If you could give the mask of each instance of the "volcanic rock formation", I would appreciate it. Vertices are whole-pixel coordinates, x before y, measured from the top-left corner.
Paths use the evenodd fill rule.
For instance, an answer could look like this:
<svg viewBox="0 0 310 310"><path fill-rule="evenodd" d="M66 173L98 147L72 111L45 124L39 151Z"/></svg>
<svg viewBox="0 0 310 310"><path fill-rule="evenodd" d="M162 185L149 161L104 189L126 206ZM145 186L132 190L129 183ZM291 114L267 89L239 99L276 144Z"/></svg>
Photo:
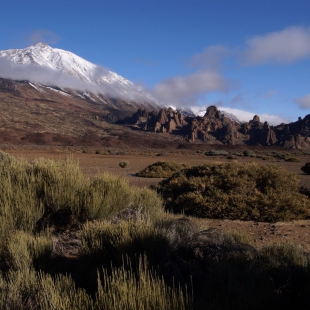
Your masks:
<svg viewBox="0 0 310 310"><path fill-rule="evenodd" d="M302 149L310 148L310 115L306 115L304 119L300 118L295 122L288 124L281 124L277 126L271 126L266 122L262 123L259 116L255 115L251 121L242 124L228 117L215 106L209 106L206 111L204 117L184 117L180 111L175 111L171 108L166 109L162 109L158 112L150 112L140 109L131 117L124 120L124 123L131 124L141 129L156 132L182 135L185 140L194 143L202 142L210 144L240 145L245 144L249 145L282 146L287 148Z"/></svg>

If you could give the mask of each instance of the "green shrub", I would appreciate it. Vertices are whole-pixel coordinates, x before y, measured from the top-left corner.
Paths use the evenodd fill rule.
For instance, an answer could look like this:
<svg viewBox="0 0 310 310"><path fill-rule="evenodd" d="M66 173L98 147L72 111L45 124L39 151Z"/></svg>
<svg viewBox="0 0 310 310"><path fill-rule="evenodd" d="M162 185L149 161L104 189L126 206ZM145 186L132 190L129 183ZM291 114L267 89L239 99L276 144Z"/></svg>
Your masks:
<svg viewBox="0 0 310 310"><path fill-rule="evenodd" d="M308 260L307 254L305 253L303 248L299 245L287 242L280 244L264 247L261 251L261 255L260 260L266 269L269 268L280 268L278 267L284 268L296 266L305 267L307 266Z"/></svg>
<svg viewBox="0 0 310 310"><path fill-rule="evenodd" d="M227 156L227 159L235 159L239 158L235 155L231 155Z"/></svg>
<svg viewBox="0 0 310 310"><path fill-rule="evenodd" d="M7 231L11 229L34 231L39 220L44 218L48 219L53 214L67 211L79 221L111 217L121 210L129 207L134 209L141 208L144 213L150 212L154 215L162 212L162 202L156 193L150 190L130 187L127 180L121 177L108 174L103 174L91 180L83 175L79 168L77 163L69 160L56 162L49 160L39 159L31 163L20 160L6 162L0 160L0 175L1 179L0 194L0 219L2 223L0 230ZM48 221L45 226L49 225Z"/></svg>
<svg viewBox="0 0 310 310"><path fill-rule="evenodd" d="M301 167L301 170L307 174L310 174L310 162L306 162L308 163L305 163L305 165Z"/></svg>
<svg viewBox="0 0 310 310"><path fill-rule="evenodd" d="M169 177L174 173L188 167L188 165L184 164L174 163L176 162L170 162L158 161L155 163L150 165L139 172L138 171L137 176L141 177L158 178L165 178Z"/></svg>
<svg viewBox="0 0 310 310"><path fill-rule="evenodd" d="M257 156L255 152L251 150L245 150L243 153L244 156L249 157L256 157Z"/></svg>
<svg viewBox="0 0 310 310"><path fill-rule="evenodd" d="M205 155L208 156L215 156L220 155L227 156L229 153L227 151L223 150L212 150L205 152Z"/></svg>
<svg viewBox="0 0 310 310"><path fill-rule="evenodd" d="M243 164L231 163L229 164L208 164L185 169L176 173L168 179L163 181L156 187L158 192L163 196L167 209L179 213L184 211L185 214L211 218L267 221L271 222L283 220L304 219L310 217L310 203L309 198L299 192L300 187L298 177L294 174L277 165L258 165L254 163Z"/></svg>
<svg viewBox="0 0 310 310"><path fill-rule="evenodd" d="M287 162L300 162L301 160L297 157L291 156L289 157L288 157L284 160Z"/></svg>

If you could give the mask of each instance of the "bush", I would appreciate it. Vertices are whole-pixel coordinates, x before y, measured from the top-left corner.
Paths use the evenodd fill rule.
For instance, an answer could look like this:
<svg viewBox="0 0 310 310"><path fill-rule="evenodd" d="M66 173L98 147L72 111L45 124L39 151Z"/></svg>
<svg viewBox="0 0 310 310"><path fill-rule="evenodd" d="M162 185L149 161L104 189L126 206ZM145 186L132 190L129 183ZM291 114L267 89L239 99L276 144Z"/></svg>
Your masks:
<svg viewBox="0 0 310 310"><path fill-rule="evenodd" d="M176 162L169 162L159 161L155 163L151 165L150 165L139 172L138 171L137 176L141 177L158 178L165 178L169 177L174 173L188 167L188 165L184 164L174 163Z"/></svg>
<svg viewBox="0 0 310 310"><path fill-rule="evenodd" d="M295 157L291 156L293 157L288 157L284 160L287 162L300 162L300 159L296 157Z"/></svg>
<svg viewBox="0 0 310 310"><path fill-rule="evenodd" d="M215 156L220 155L227 156L229 153L227 151L223 150L212 150L205 152L205 155L208 156Z"/></svg>
<svg viewBox="0 0 310 310"><path fill-rule="evenodd" d="M231 155L227 156L227 159L235 159L239 158L235 155Z"/></svg>
<svg viewBox="0 0 310 310"><path fill-rule="evenodd" d="M0 161L0 176L1 180L0 195L1 210L0 215L1 225L0 230L21 229L29 232L38 228L38 223L41 228L48 226L55 215L62 221L61 214L65 213L79 221L98 219L112 217L117 213L125 208L140 209L145 213L158 214L162 212L162 201L155 192L150 190L130 187L127 179L105 173L96 177L92 180L84 176L75 162L69 160L56 162L50 160L38 159L31 164L22 160Z"/></svg>
<svg viewBox="0 0 310 310"><path fill-rule="evenodd" d="M308 163L305 163L305 165L301 167L301 170L307 174L310 174L310 162L306 162Z"/></svg>
<svg viewBox="0 0 310 310"><path fill-rule="evenodd" d="M177 172L168 179L163 181L156 186L157 191L162 195L167 209L175 212L202 217L235 220L235 219L246 220L266 221L273 222L283 220L304 219L310 217L310 202L307 196L300 193L299 181L296 175L277 165L258 165L254 163L243 164L232 163L228 164L208 164L201 166L197 166Z"/></svg>
<svg viewBox="0 0 310 310"><path fill-rule="evenodd" d="M121 161L120 163L119 161L119 166L122 168L124 168L128 166L129 162L127 161Z"/></svg>
<svg viewBox="0 0 310 310"><path fill-rule="evenodd" d="M256 153L254 151L250 150L245 150L243 153L244 156L249 157L256 157Z"/></svg>

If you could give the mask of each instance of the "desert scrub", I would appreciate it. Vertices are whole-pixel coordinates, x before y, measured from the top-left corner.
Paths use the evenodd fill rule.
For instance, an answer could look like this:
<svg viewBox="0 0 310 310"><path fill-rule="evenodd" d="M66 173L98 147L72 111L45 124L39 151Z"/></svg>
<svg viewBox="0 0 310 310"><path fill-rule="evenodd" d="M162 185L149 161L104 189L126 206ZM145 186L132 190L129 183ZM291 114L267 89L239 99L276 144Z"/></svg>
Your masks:
<svg viewBox="0 0 310 310"><path fill-rule="evenodd" d="M44 217L48 220L52 214L65 212L70 213L79 221L90 220L111 217L124 208L140 209L143 214L151 213L154 217L162 212L162 200L153 190L130 187L127 179L104 173L91 180L83 175L77 163L70 160L56 162L51 160L39 159L31 163L21 160L4 160L0 161L0 175L1 179L0 190L0 219L2 223L0 230L7 231L16 229L28 231L34 230L38 221ZM47 221L45 226L50 225Z"/></svg>
<svg viewBox="0 0 310 310"><path fill-rule="evenodd" d="M119 161L119 166L122 168L126 168L129 164L129 162L127 161L121 161L120 163Z"/></svg>
<svg viewBox="0 0 310 310"><path fill-rule="evenodd" d="M141 177L158 178L165 178L169 177L174 173L185 168L188 168L188 165L184 164L181 164L173 162L158 161L153 164L150 165L139 172L138 171L137 176Z"/></svg>
<svg viewBox="0 0 310 310"><path fill-rule="evenodd" d="M192 215L209 218L250 220L274 222L280 220L284 221L296 219L304 219L310 217L310 202L307 196L300 193L299 179L296 175L277 165L258 165L254 163L243 164L231 163L229 164L208 164L201 166L197 166L177 172L172 176L157 185L157 190L163 197L167 209L179 213L183 212L188 215Z"/></svg>
<svg viewBox="0 0 310 310"><path fill-rule="evenodd" d="M301 167L301 170L307 174L310 174L310 162L306 162L308 163L305 163L305 165Z"/></svg>
<svg viewBox="0 0 310 310"><path fill-rule="evenodd" d="M113 261L115 265L120 265L124 256L128 256L130 259L135 260L138 254L146 254L153 266L158 266L162 265L170 252L170 246L169 241L150 220L139 219L135 221L122 221L117 224L105 221L99 221L95 223L87 223L83 228L81 233L83 250L89 259L95 262L108 262Z"/></svg>
<svg viewBox="0 0 310 310"><path fill-rule="evenodd" d="M301 161L298 157L290 156L286 158L285 161L288 162L300 162Z"/></svg>
<svg viewBox="0 0 310 310"><path fill-rule="evenodd" d="M245 150L243 153L244 156L249 157L257 157L256 153L254 151L250 150Z"/></svg>
<svg viewBox="0 0 310 310"><path fill-rule="evenodd" d="M227 156L229 155L228 151L222 150L212 150L205 152L205 155L208 156L216 156L220 155Z"/></svg>
<svg viewBox="0 0 310 310"><path fill-rule="evenodd" d="M127 259L120 268L114 268L111 276L105 269L103 272L103 280L98 282L98 307L105 309L110 309L121 310L126 309L130 310L137 309L155 309L188 310L193 309L192 301L187 292L184 293L181 288L174 285L170 287L166 284L163 277L157 275L156 271L149 267L147 261L146 257L140 256L137 266L132 266L131 261Z"/></svg>

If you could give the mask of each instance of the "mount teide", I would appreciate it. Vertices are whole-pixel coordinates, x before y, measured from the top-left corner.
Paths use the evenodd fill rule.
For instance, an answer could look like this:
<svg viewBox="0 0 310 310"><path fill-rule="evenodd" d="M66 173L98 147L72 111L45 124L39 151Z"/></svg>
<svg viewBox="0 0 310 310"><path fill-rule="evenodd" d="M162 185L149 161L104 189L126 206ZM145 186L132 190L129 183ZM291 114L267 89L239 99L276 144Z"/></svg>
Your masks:
<svg viewBox="0 0 310 310"><path fill-rule="evenodd" d="M129 106L144 106L147 108L159 109L159 105L153 97L138 86L121 76L100 66L98 66L70 52L59 49L53 48L44 43L37 43L36 45L23 49L15 49L0 51L0 77L20 81L30 81L29 85L43 94L46 90L46 86L52 87L52 89L65 96L77 97L91 101L98 104L103 104L116 110L115 99L121 100Z"/></svg>
<svg viewBox="0 0 310 310"><path fill-rule="evenodd" d="M53 48L42 42L24 49L15 49L0 51L0 143L76 144L107 145L121 144L128 145L125 130L132 136L142 134L132 132L128 129L113 125L116 120L130 115L139 108L158 111L161 107L152 96L130 81L113 72L89 62L70 52Z"/></svg>
<svg viewBox="0 0 310 310"><path fill-rule="evenodd" d="M257 145L304 149L310 149L310 115L293 123L270 126L267 122L261 123L258 115L244 125L230 115L221 113L216 107L209 107L203 117L195 117L184 115L171 109L163 109L157 101L140 87L119 75L104 68L93 64L70 52L52 48L42 42L24 49L0 50L0 144L29 144L91 146L96 147L102 146L124 148L130 147L141 148L170 148L179 147L192 149L202 147L206 149L216 145L232 145ZM115 125L117 120L126 119L124 125Z"/></svg>

